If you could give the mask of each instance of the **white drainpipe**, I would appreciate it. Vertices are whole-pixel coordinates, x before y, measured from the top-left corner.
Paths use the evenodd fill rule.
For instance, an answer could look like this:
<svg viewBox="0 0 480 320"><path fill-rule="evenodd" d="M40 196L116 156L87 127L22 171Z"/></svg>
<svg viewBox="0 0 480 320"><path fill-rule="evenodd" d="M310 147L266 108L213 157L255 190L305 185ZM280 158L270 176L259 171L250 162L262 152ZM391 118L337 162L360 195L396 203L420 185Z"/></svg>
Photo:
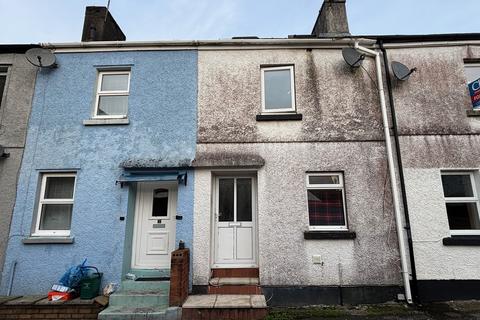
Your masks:
<svg viewBox="0 0 480 320"><path fill-rule="evenodd" d="M388 121L382 75L381 61L380 52L375 51L361 46L355 41L355 49L365 54L375 58L377 80L384 130L388 163L392 192L395 217L401 262L402 275L405 289L405 296L408 303L412 303L412 297L410 285L410 276L408 268L406 249L406 244L404 236L403 225L399 201L399 193L397 185L392 148L390 132L390 127Z"/></svg>

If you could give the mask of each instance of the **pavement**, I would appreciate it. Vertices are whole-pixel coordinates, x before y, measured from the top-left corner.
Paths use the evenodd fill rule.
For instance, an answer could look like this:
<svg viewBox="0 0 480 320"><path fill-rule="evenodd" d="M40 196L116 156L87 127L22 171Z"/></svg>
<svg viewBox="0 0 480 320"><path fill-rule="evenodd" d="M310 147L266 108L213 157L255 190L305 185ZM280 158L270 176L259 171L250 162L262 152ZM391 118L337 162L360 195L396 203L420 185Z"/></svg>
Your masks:
<svg viewBox="0 0 480 320"><path fill-rule="evenodd" d="M271 309L267 320L310 320L333 319L383 319L387 320L401 319L425 320L450 319L475 319L480 320L480 301L452 301L410 306L400 303L392 303L373 305L345 306L320 306L304 308L275 308Z"/></svg>

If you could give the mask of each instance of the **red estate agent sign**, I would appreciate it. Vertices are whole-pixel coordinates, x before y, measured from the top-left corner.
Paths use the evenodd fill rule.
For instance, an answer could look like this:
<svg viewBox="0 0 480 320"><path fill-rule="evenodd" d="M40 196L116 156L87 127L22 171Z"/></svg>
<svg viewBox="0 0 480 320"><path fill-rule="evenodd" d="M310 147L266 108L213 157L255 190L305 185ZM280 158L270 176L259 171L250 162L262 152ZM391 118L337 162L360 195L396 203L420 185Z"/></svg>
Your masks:
<svg viewBox="0 0 480 320"><path fill-rule="evenodd" d="M472 82L468 85L471 98L473 106L473 109L478 110L480 110L480 78Z"/></svg>

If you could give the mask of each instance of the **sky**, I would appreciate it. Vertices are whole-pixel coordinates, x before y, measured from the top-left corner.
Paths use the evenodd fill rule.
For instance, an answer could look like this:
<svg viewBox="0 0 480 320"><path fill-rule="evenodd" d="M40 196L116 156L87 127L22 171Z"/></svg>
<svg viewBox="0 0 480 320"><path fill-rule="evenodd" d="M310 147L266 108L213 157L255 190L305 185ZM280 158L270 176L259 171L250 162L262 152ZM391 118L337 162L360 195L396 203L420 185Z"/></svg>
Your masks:
<svg viewBox="0 0 480 320"><path fill-rule="evenodd" d="M293 34L310 34L323 0L136 0L111 0L110 11L126 35L127 40L187 40L225 39L234 36L283 37ZM476 32L480 33L480 0L347 0L347 14L349 19L350 31L353 35L394 34L467 33ZM82 31L85 6L94 5L106 6L108 0L0 0L0 43L76 42L80 40Z"/></svg>

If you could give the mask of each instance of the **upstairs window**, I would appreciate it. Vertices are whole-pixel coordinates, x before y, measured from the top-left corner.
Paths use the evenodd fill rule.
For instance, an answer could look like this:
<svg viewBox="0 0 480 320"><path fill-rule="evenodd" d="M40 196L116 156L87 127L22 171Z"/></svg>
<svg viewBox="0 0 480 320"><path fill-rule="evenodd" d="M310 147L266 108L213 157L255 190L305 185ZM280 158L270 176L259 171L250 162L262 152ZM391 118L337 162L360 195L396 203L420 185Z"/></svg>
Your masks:
<svg viewBox="0 0 480 320"><path fill-rule="evenodd" d="M41 188L38 203L38 209L36 225L34 236L69 236L70 234L75 185L76 176L75 173L49 173L42 176Z"/></svg>
<svg viewBox="0 0 480 320"><path fill-rule="evenodd" d="M127 116L130 79L130 71L108 71L100 72L98 78L94 118L126 118Z"/></svg>
<svg viewBox="0 0 480 320"><path fill-rule="evenodd" d="M474 173L472 172L442 172L442 182L449 225L452 235L480 234L479 201L476 189Z"/></svg>
<svg viewBox="0 0 480 320"><path fill-rule="evenodd" d="M5 88L6 84L7 75L8 69L8 67L4 66L0 66L0 107L1 107Z"/></svg>
<svg viewBox="0 0 480 320"><path fill-rule="evenodd" d="M347 226L345 204L345 198L343 176L341 173L313 173L307 175L307 195L308 199L309 227L310 230L347 230Z"/></svg>
<svg viewBox="0 0 480 320"><path fill-rule="evenodd" d="M295 112L296 108L295 103L294 66L282 66L280 67L270 67L261 69L262 87L262 111L267 113Z"/></svg>
<svg viewBox="0 0 480 320"><path fill-rule="evenodd" d="M480 110L480 64L465 64L465 73L467 80L468 88L472 103L473 110Z"/></svg>

